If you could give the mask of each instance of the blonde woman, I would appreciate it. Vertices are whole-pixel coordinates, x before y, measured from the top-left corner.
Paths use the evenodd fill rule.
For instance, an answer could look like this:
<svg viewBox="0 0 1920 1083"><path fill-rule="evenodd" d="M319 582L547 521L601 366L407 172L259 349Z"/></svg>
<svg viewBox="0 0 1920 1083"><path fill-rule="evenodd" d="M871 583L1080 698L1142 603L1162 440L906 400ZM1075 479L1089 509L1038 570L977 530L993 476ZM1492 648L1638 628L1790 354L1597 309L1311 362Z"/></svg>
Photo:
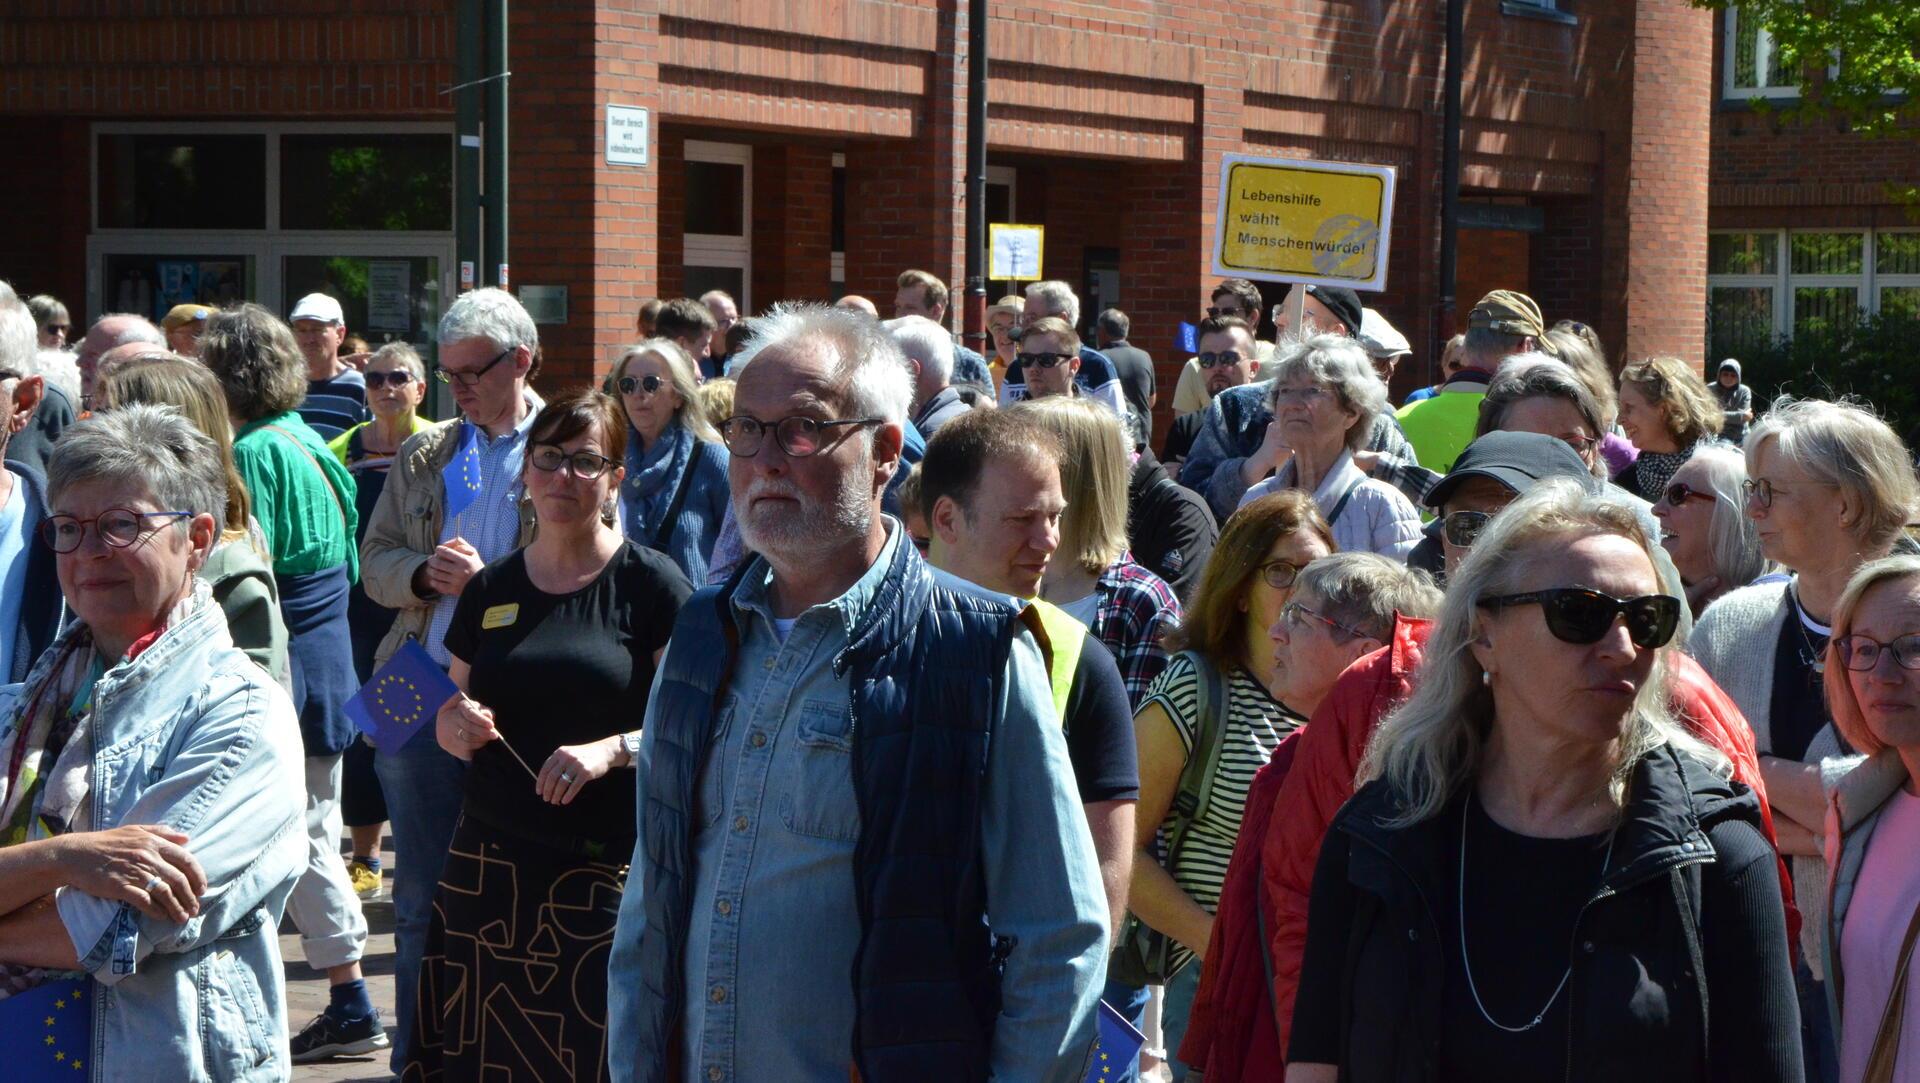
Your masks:
<svg viewBox="0 0 1920 1083"><path fill-rule="evenodd" d="M703 584L729 501L726 451L704 408L695 362L675 341L656 337L627 348L614 367L612 382L628 424L624 463L627 477L619 489L627 536L640 545L667 554L691 581Z"/></svg>
<svg viewBox="0 0 1920 1083"><path fill-rule="evenodd" d="M1456 572L1430 637L1420 679L1406 703L1382 722L1359 772L1364 784L1331 824L1316 870L1286 1077L1289 1082L1561 1078L1576 1064L1580 1078L1602 1080L1800 1081L1803 1072L1777 860L1766 840L1759 798L1729 782L1728 760L1689 735L1668 715L1666 661L1685 603L1661 590L1651 539L1631 505L1550 481L1495 516Z"/></svg>
<svg viewBox="0 0 1920 1083"><path fill-rule="evenodd" d="M1723 421L1722 409L1692 365L1673 357L1655 357L1626 365L1619 378L1618 423L1639 452L1632 466L1618 471L1612 480L1630 493L1648 501L1658 499L1675 472L1699 447L1717 444Z"/></svg>

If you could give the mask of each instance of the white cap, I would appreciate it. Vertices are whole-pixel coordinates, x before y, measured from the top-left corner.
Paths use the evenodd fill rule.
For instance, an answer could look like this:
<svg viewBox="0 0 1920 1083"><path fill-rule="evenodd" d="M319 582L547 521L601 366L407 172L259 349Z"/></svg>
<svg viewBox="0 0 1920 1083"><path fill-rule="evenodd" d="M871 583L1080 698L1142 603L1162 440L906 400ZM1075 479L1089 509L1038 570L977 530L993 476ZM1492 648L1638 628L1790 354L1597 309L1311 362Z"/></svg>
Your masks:
<svg viewBox="0 0 1920 1083"><path fill-rule="evenodd" d="M1411 353L1411 348L1407 339L1399 332L1377 311L1371 308L1364 308L1362 323L1358 338L1362 346L1370 356L1378 358L1390 358Z"/></svg>
<svg viewBox="0 0 1920 1083"><path fill-rule="evenodd" d="M345 321L342 308L336 299L323 293L313 293L302 297L294 307L288 318L289 323L301 320L310 320L335 324L343 326Z"/></svg>

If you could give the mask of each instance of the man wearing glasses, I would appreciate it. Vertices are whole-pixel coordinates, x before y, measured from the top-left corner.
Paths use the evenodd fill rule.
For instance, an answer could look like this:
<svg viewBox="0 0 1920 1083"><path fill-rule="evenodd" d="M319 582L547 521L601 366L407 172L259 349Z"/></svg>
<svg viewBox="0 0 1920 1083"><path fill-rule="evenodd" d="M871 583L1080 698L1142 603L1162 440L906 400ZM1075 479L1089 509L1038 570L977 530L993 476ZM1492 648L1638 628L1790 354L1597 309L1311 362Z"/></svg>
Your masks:
<svg viewBox="0 0 1920 1083"><path fill-rule="evenodd" d="M449 657L444 641L459 594L476 571L531 541L532 507L523 499L521 479L527 430L542 404L529 386L539 345L536 328L526 310L506 291L489 288L461 294L439 321L439 379L450 385L460 416L412 435L401 446L361 544L361 580L370 599L400 612L375 656L376 669L408 638L416 639L444 667ZM396 849L395 887L397 1023L392 1061L396 1072L404 1062L412 1036L416 985L435 889L461 804L464 765L438 746L428 726L396 754L377 753L375 767L387 800Z"/></svg>
<svg viewBox="0 0 1920 1083"><path fill-rule="evenodd" d="M1275 343L1258 340L1258 329L1261 321L1262 297L1256 285L1247 279L1230 278L1221 281L1213 290L1206 313L1208 319L1238 318L1247 324L1249 338L1254 341L1254 368L1269 361ZM1177 383L1173 407L1176 418L1204 409L1219 391L1207 372L1200 366L1197 357L1187 359ZM1196 344L1201 351L1205 351L1204 344Z"/></svg>
<svg viewBox="0 0 1920 1083"><path fill-rule="evenodd" d="M0 472L0 684L23 682L36 659L54 639L61 622L63 603L52 551L39 536L38 528L45 516L45 477L31 466L8 458ZM44 378L30 374L38 336L32 316L23 304L10 300L0 303L0 439L0 456L4 455L13 436L26 429L41 401Z"/></svg>
<svg viewBox="0 0 1920 1083"><path fill-rule="evenodd" d="M608 1048L614 1080L1004 1079L1049 1083L1082 1079L1108 940L1101 881L1039 646L1011 606L942 587L880 499L898 465L913 387L901 353L876 320L805 305L761 316L736 388L735 414L723 423L734 506L751 559L721 587L700 592L681 609L646 711L638 757L637 842L621 904L608 975Z"/></svg>

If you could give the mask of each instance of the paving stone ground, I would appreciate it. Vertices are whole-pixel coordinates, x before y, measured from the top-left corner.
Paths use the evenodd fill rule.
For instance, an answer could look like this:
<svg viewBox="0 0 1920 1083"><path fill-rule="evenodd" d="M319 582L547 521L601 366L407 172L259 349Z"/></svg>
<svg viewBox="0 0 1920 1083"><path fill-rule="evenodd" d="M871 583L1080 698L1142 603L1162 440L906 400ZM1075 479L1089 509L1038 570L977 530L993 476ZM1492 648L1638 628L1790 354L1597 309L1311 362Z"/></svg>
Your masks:
<svg viewBox="0 0 1920 1083"><path fill-rule="evenodd" d="M363 902L370 934L362 964L371 997L389 1029L390 1040L395 1022L393 911L390 895L394 872L391 836L382 839L385 886L381 899ZM295 1033L327 1005L329 993L325 973L306 966L298 935L290 921L282 921L280 944L286 976L288 1025ZM376 1057L342 1058L320 1064L296 1066L292 1077L298 1083L314 1083L344 1081L385 1081L392 1078L388 1063L388 1050L382 1050Z"/></svg>

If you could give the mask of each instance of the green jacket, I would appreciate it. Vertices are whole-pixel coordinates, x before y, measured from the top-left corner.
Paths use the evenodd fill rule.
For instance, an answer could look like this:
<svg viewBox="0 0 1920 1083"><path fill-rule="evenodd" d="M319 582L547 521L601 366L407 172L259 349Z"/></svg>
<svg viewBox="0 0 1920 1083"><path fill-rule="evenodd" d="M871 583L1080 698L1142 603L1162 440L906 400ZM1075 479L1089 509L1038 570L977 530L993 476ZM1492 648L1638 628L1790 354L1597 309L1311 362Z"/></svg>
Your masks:
<svg viewBox="0 0 1920 1083"><path fill-rule="evenodd" d="M1472 439L1478 422L1480 405L1485 396L1483 391L1443 391L1430 398L1404 406L1396 413L1400 426L1417 455L1419 464L1443 474L1451 470L1454 461Z"/></svg>
<svg viewBox="0 0 1920 1083"><path fill-rule="evenodd" d="M253 421L239 429L234 442L235 463L252 499L254 514L271 546L275 576L306 575L347 563L349 578L358 579L357 520L352 477L323 441L298 415L291 411Z"/></svg>

